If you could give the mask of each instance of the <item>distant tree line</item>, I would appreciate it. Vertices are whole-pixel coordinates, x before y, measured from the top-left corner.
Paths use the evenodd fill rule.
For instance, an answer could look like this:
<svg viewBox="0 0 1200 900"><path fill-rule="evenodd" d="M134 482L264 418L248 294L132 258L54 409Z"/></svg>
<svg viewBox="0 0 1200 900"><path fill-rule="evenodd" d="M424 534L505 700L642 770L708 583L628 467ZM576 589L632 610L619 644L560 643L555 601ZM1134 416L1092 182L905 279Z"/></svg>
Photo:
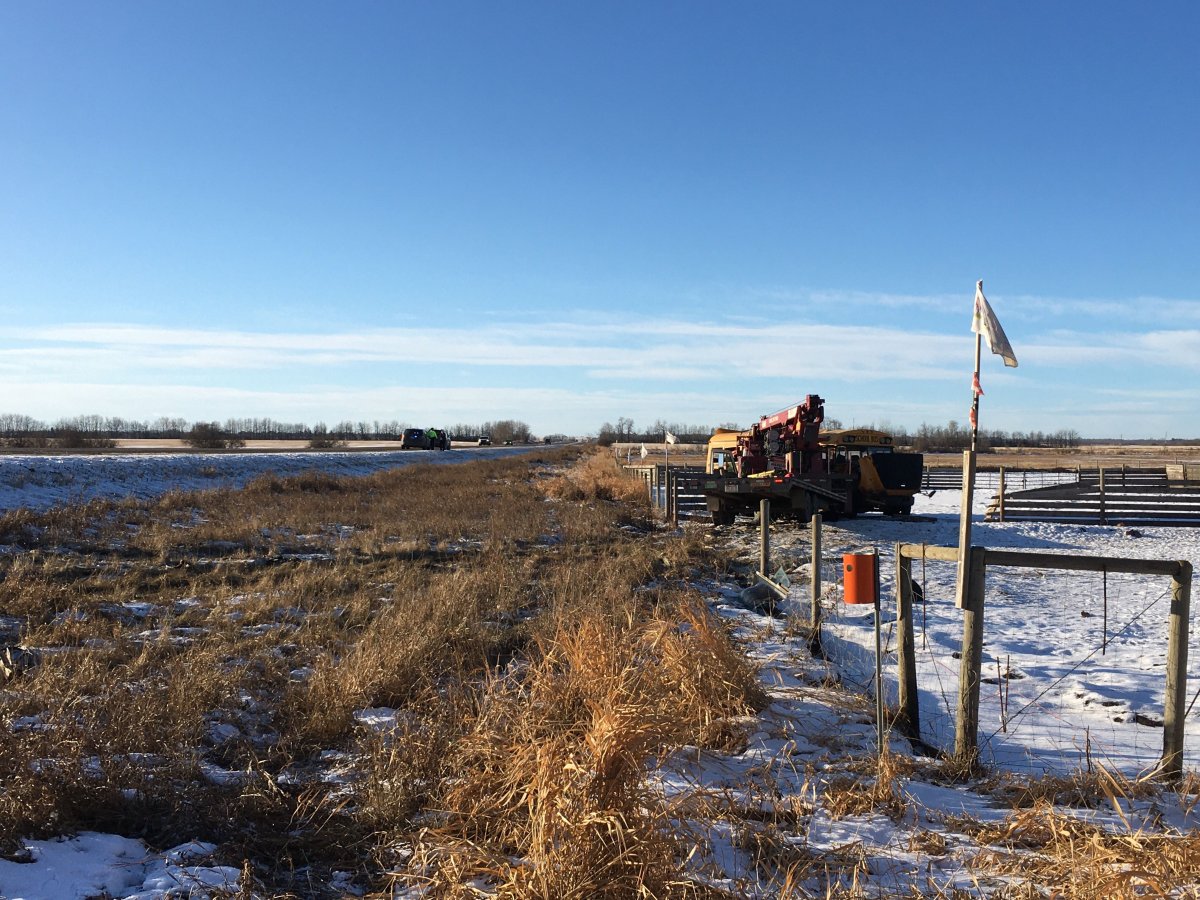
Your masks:
<svg viewBox="0 0 1200 900"><path fill-rule="evenodd" d="M526 443L532 439L530 428L524 421L506 419L495 421L488 421L478 425L473 425L460 423L450 426L447 431L452 440L470 441L486 437L493 443Z"/></svg>
<svg viewBox="0 0 1200 900"><path fill-rule="evenodd" d="M306 440L314 447L340 446L351 440L399 440L410 424L401 420L341 421L331 427L322 422L315 423L285 422L269 418L229 418L223 422L190 422L183 418L163 416L149 421L81 414L47 423L24 414L0 413L0 446L16 448L94 448L114 446L117 439L178 439L203 449L244 446L247 440ZM520 420L500 420L476 425L456 425L446 429L453 439L473 439L486 435L494 442L524 443L531 439L530 427Z"/></svg>
<svg viewBox="0 0 1200 900"><path fill-rule="evenodd" d="M971 441L971 429L952 420L945 425L935 425L923 424L913 433L886 427L880 427L893 435L896 444L909 447L918 452L951 452L969 449ZM1075 429L1060 429L1054 432L1034 431L1025 432L981 429L977 439L977 448L982 451L1000 448L1041 448L1070 449L1079 447L1083 439Z"/></svg>
<svg viewBox="0 0 1200 900"><path fill-rule="evenodd" d="M892 434L897 446L909 447L918 452L952 452L970 448L971 430L953 420L945 425L923 424L913 432L904 427L897 427L885 422L878 425L865 425L860 427L877 429ZM656 421L647 429L636 428L632 419L621 416L616 423L604 422L598 434L598 443L605 446L615 443L662 442L668 430L684 443L705 443L714 431L711 427ZM1083 442L1079 433L1072 429L1061 429L1054 432L1033 431L1027 432L1008 432L1000 430L980 430L977 443L978 449L985 450L1003 447L1024 448L1076 448ZM844 427L841 421L828 417L822 425L823 429L836 429ZM739 429L737 423L722 423L719 428Z"/></svg>
<svg viewBox="0 0 1200 900"><path fill-rule="evenodd" d="M641 429L635 428L633 420L626 417L620 417L615 424L608 422L603 423L598 432L597 441L601 446L609 446L615 443L640 442L662 443L667 432L674 434L681 443L705 443L713 432L712 426L672 422L659 419L647 427ZM721 428L738 428L735 423L722 423Z"/></svg>
<svg viewBox="0 0 1200 900"><path fill-rule="evenodd" d="M280 421L269 418L230 418L223 422L192 422L180 417L159 417L150 421L95 415L80 415L47 423L23 414L3 413L0 417L0 441L9 446L37 446L39 441L61 445L63 437L77 435L88 441L111 441L117 439L187 439L192 436L211 443L214 434L220 434L224 440L268 440L272 439L309 440L315 435L333 435L336 439L383 440L398 439L409 425L402 421L340 422L330 430L322 421L312 426L305 423Z"/></svg>

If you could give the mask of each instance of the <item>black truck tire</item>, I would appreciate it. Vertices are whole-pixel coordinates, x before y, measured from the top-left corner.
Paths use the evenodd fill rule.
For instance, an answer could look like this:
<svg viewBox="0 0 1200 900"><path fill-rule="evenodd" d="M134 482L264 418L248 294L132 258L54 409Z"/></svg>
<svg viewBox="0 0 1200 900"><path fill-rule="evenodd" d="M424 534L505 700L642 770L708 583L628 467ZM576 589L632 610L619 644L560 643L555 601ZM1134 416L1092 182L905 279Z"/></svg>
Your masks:
<svg viewBox="0 0 1200 900"><path fill-rule="evenodd" d="M714 525L733 525L735 518L735 514L733 510L726 507L711 511L712 521Z"/></svg>

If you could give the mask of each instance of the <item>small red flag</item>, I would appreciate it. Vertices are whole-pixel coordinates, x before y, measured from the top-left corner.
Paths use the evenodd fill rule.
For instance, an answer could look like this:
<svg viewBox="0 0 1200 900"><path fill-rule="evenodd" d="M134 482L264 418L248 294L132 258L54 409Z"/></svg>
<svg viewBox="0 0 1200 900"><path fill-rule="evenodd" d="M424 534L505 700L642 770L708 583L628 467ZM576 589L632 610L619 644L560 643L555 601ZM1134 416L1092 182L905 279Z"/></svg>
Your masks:
<svg viewBox="0 0 1200 900"><path fill-rule="evenodd" d="M969 413L969 418L970 424L973 429L977 427L977 414L976 409L972 408Z"/></svg>
<svg viewBox="0 0 1200 900"><path fill-rule="evenodd" d="M973 376L973 381L972 388L974 395L979 396L984 395L984 392L981 387L977 371Z"/></svg>

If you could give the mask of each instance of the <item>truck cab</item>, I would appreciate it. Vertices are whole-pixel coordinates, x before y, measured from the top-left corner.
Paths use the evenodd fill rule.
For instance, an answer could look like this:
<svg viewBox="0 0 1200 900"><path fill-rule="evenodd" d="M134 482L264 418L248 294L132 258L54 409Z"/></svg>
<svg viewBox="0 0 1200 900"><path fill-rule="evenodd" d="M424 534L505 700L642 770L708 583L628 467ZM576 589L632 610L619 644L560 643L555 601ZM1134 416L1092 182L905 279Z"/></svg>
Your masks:
<svg viewBox="0 0 1200 900"><path fill-rule="evenodd" d="M734 450L736 450L740 438L749 434L749 431L740 431L733 429L717 428L707 442L705 469L706 474L733 474L735 470Z"/></svg>

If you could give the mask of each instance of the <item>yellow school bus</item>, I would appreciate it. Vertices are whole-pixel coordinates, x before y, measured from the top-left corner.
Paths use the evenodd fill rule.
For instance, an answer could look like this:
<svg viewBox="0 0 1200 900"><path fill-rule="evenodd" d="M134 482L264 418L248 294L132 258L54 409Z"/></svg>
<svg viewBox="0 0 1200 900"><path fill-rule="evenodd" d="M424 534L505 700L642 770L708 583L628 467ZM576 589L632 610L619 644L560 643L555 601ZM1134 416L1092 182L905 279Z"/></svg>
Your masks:
<svg viewBox="0 0 1200 900"><path fill-rule="evenodd" d="M748 436L751 432L732 429L716 428L707 443L705 470L706 474L733 474L735 470L733 451L738 446L738 439L743 436Z"/></svg>
<svg viewBox="0 0 1200 900"><path fill-rule="evenodd" d="M838 474L848 473L856 475L856 510L872 508L891 514L906 514L911 510L914 496L920 488L922 469L922 458L919 454L895 453L893 436L883 431L865 428L822 431L818 440L824 449L831 473Z"/></svg>

